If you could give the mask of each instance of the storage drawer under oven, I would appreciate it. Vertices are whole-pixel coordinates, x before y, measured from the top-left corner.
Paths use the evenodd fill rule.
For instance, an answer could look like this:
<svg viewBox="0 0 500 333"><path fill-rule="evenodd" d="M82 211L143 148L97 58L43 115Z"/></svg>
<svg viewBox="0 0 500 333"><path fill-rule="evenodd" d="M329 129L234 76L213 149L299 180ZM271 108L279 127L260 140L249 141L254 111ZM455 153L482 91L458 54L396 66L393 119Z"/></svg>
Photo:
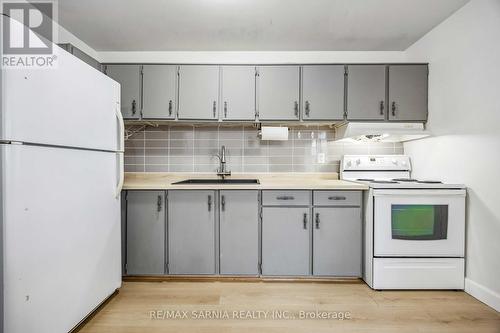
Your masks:
<svg viewBox="0 0 500 333"><path fill-rule="evenodd" d="M380 257L463 257L465 244L465 190L421 190L374 190L374 255Z"/></svg>
<svg viewBox="0 0 500 333"><path fill-rule="evenodd" d="M373 267L373 289L456 289L460 290L464 289L465 266L463 258L374 258Z"/></svg>

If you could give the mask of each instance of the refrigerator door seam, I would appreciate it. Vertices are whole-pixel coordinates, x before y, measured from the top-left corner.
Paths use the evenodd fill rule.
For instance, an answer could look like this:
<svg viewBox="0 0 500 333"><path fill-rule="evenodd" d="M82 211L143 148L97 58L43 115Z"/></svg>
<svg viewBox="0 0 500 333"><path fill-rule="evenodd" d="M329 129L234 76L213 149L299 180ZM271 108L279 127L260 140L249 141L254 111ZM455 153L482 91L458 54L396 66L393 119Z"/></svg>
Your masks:
<svg viewBox="0 0 500 333"><path fill-rule="evenodd" d="M121 151L109 150L96 149L81 147L58 145L45 144L28 142L23 142L9 141L9 143L14 144L20 144L30 146L35 146L53 148L69 149L78 150L93 151L97 152L116 153Z"/></svg>

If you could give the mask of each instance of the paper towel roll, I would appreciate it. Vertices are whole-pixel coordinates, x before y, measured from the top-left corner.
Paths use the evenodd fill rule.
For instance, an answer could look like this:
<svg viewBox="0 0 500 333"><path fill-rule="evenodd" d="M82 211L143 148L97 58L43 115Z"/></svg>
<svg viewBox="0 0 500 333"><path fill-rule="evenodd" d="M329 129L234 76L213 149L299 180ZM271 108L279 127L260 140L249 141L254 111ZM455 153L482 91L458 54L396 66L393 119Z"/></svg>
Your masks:
<svg viewBox="0 0 500 333"><path fill-rule="evenodd" d="M288 140L288 127L262 127L261 130L261 140L271 140L284 141Z"/></svg>

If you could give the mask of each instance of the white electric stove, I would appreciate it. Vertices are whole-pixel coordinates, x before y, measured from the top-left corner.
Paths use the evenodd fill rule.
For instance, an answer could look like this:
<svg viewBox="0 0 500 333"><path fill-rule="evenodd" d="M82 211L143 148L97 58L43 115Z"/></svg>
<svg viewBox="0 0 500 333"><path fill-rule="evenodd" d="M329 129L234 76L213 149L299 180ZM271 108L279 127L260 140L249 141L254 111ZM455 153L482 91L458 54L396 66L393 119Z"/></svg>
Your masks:
<svg viewBox="0 0 500 333"><path fill-rule="evenodd" d="M464 289L465 210L466 186L458 184L445 184L438 180L420 180L411 178L411 162L409 157L404 155L345 155L341 165L341 179L362 182L370 187L364 197L365 205L364 234L364 260L363 279L374 289Z"/></svg>

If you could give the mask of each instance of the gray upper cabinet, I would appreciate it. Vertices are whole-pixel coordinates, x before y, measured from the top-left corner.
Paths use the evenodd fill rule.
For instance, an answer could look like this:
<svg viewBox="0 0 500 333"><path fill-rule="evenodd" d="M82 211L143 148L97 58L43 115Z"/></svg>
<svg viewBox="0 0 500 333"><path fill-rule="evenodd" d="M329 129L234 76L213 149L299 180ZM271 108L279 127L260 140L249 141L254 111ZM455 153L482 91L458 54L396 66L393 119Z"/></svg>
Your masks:
<svg viewBox="0 0 500 333"><path fill-rule="evenodd" d="M310 209L307 207L262 207L262 275L268 275L283 276L287 275L298 276L310 274Z"/></svg>
<svg viewBox="0 0 500 333"><path fill-rule="evenodd" d="M259 237L258 214L259 210L258 191L246 190L225 190L220 192L220 274L239 275L258 275L259 243Z"/></svg>
<svg viewBox="0 0 500 333"><path fill-rule="evenodd" d="M299 92L300 88L299 79L299 66L260 66L258 69L257 89L258 112L260 120L298 120L300 107L299 102Z"/></svg>
<svg viewBox="0 0 500 333"><path fill-rule="evenodd" d="M127 191L127 197L126 258L126 271L128 275L160 275L165 273L165 198L163 191Z"/></svg>
<svg viewBox="0 0 500 333"><path fill-rule="evenodd" d="M121 87L121 110L122 114L125 119L139 119L141 114L141 102L140 98L141 94L141 65L106 65L106 74L119 83Z"/></svg>
<svg viewBox="0 0 500 333"><path fill-rule="evenodd" d="M347 120L384 120L386 112L386 65L348 65L347 86Z"/></svg>
<svg viewBox="0 0 500 333"><path fill-rule="evenodd" d="M95 59L89 55L73 45L69 43L61 43L63 44L58 44L58 46L70 53L74 56L86 63L92 67L99 71L102 71L102 67L100 63Z"/></svg>
<svg viewBox="0 0 500 333"><path fill-rule="evenodd" d="M169 252L168 266L170 274L215 274L216 270L215 249L215 218L216 204L215 191L203 190L179 190L168 192L168 246Z"/></svg>
<svg viewBox="0 0 500 333"><path fill-rule="evenodd" d="M344 74L345 70L343 65L310 65L302 67L302 97L303 103L302 107L304 120L343 120L344 116Z"/></svg>
<svg viewBox="0 0 500 333"><path fill-rule="evenodd" d="M176 108L177 84L177 66L173 65L144 65L143 70L143 103L142 114L144 119L171 119L175 118Z"/></svg>
<svg viewBox="0 0 500 333"><path fill-rule="evenodd" d="M178 114L178 119L190 120L188 119L199 120L218 120L219 103L218 99L219 93L219 66L211 65L186 65L184 66L179 66L179 91Z"/></svg>
<svg viewBox="0 0 500 333"><path fill-rule="evenodd" d="M221 118L224 120L255 120L255 67L251 66L221 66L222 76L221 88L222 92L221 110L222 114Z"/></svg>
<svg viewBox="0 0 500 333"><path fill-rule="evenodd" d="M389 115L388 119L392 121L426 121L428 110L427 98L428 92L428 65L389 65Z"/></svg>
<svg viewBox="0 0 500 333"><path fill-rule="evenodd" d="M316 207L313 211L313 274L317 276L361 277L362 243L361 208L357 207Z"/></svg>

